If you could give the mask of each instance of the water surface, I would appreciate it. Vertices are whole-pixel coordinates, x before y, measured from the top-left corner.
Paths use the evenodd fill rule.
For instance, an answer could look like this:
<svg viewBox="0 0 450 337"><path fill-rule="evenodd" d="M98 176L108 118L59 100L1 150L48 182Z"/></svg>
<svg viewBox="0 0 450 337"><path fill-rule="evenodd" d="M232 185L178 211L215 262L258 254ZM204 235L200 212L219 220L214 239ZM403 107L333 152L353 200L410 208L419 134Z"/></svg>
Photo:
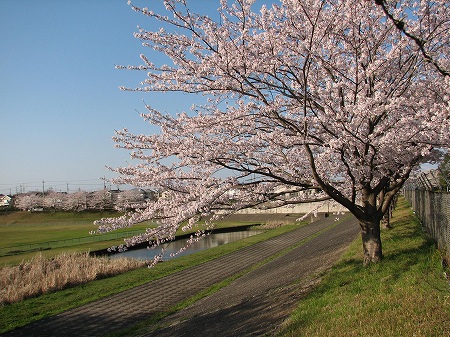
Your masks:
<svg viewBox="0 0 450 337"><path fill-rule="evenodd" d="M207 249L211 248L249 237L264 232L260 230L245 230L243 231L236 231L224 233L213 233L204 237L204 238L187 248L182 252L173 257L187 255ZM154 256L160 252L162 246L167 247L167 248L164 254L163 260L168 260L172 258L171 254L175 254L186 245L186 239L180 239L161 246L154 249L143 248L130 250L117 254L111 255L111 258L119 258L123 257L144 260L153 260Z"/></svg>

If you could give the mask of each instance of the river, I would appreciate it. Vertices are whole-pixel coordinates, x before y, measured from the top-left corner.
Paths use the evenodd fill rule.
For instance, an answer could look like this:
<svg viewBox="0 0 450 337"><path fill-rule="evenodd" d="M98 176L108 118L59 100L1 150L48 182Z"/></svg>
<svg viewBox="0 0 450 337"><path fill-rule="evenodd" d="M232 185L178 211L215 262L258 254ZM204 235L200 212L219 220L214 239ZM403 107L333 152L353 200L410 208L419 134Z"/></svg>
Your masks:
<svg viewBox="0 0 450 337"><path fill-rule="evenodd" d="M164 245L164 247L167 247L164 255L163 260L168 260L174 257L183 256L232 242L252 236L264 232L261 230L244 230L242 231L237 231L221 233L213 233L206 236L199 241L188 247L182 252L174 256L170 255L177 252L187 244L185 239L176 240ZM161 247L157 247L154 249L143 248L127 250L127 251L111 255L111 258L120 258L124 257L142 260L153 260L154 256L161 252Z"/></svg>

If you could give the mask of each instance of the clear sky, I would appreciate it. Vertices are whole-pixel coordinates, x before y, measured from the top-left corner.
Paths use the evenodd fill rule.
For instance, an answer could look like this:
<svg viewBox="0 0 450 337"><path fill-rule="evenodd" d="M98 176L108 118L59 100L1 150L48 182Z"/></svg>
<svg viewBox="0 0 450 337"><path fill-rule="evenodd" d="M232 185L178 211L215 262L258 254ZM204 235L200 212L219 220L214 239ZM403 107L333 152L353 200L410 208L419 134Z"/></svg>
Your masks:
<svg viewBox="0 0 450 337"><path fill-rule="evenodd" d="M103 184L101 177L111 178L115 175L104 166L127 166L128 153L124 150L114 148L112 138L114 131L125 127L136 133L151 133L156 131L143 121L136 111L145 112L143 100L154 107L170 113L185 111L193 104L192 97L180 94L176 100L168 94L147 94L135 92L124 92L117 89L121 85L136 87L145 77L144 73L115 69L115 65L141 65L139 54L148 52L133 35L139 25L149 29L155 29L147 18L131 9L125 0L0 0L0 193L6 194L34 190L42 190L43 182L46 189L50 187L58 191L73 191L79 189L92 190L102 188ZM194 6L211 11L219 6L218 1L206 0L190 0ZM153 4L163 2L154 0L136 0L135 4L153 8Z"/></svg>

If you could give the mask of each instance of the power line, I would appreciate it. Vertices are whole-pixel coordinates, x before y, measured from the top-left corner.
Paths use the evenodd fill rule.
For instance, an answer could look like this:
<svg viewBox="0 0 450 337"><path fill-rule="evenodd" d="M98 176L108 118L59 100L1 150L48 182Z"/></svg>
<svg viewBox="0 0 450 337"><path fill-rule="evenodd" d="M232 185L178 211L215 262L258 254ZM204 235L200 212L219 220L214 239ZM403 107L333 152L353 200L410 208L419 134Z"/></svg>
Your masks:
<svg viewBox="0 0 450 337"><path fill-rule="evenodd" d="M109 188L111 185L107 183L106 177L102 177L95 179L81 179L59 180L52 180L30 181L22 182L0 183L0 194L10 194L8 195L30 192L40 192L44 193L47 191L52 190L61 192L62 191L68 192L78 190L87 190L89 191L105 189L108 184Z"/></svg>

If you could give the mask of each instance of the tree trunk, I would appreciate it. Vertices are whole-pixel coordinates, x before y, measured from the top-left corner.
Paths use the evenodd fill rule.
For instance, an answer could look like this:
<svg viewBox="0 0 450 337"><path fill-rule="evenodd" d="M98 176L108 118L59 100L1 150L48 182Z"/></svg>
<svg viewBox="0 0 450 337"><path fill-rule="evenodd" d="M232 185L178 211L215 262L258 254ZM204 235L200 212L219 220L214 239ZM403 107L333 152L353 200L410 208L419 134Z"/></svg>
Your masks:
<svg viewBox="0 0 450 337"><path fill-rule="evenodd" d="M380 220L374 220L372 221L368 221L360 222L361 228L362 240L364 257L363 258L363 262L365 266L374 263L379 263L382 259L382 246L380 234Z"/></svg>
<svg viewBox="0 0 450 337"><path fill-rule="evenodd" d="M391 229L390 221L391 217L391 212L389 209L383 217L381 221L381 227L384 229Z"/></svg>

